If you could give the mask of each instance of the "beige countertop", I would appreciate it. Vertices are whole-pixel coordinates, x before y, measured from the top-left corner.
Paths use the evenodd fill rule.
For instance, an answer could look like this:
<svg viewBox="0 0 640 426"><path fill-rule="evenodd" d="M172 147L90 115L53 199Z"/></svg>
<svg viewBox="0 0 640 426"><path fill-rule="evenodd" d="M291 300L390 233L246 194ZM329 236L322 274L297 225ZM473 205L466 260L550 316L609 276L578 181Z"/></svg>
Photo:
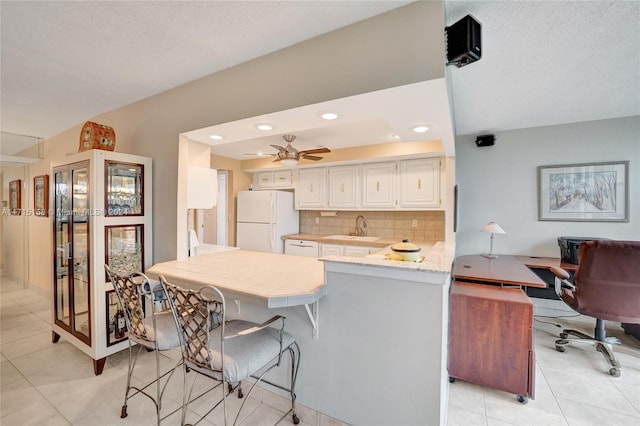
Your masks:
<svg viewBox="0 0 640 426"><path fill-rule="evenodd" d="M389 260L386 259L386 254L392 253L391 248L387 247L373 254L363 257L331 256L326 256L319 259L323 261L357 265L366 265L393 269L394 268L409 271L409 270L427 272L450 273L455 255L455 243L438 242L434 243L414 243L421 248L421 253L424 258L421 262L412 262Z"/></svg>
<svg viewBox="0 0 640 426"><path fill-rule="evenodd" d="M170 282L188 288L196 289L205 285L213 285L219 288L227 298L250 300L271 308L303 305L315 302L326 294L326 287L324 281L324 264L313 258L236 249L205 254L182 259L155 264L145 272L150 278L155 279L162 275Z"/></svg>
<svg viewBox="0 0 640 426"><path fill-rule="evenodd" d="M347 236L347 238L331 238L331 235L311 234L290 234L282 237L283 240L298 240L315 241L320 243L335 244L352 245L372 247L378 247L382 248L402 241L397 238L380 238L374 241L369 241Z"/></svg>

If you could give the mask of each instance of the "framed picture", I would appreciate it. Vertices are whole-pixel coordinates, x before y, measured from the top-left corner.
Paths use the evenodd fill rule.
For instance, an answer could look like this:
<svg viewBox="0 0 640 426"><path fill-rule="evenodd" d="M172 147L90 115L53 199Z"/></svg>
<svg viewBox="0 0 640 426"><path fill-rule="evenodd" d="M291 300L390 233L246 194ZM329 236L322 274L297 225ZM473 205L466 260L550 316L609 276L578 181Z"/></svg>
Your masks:
<svg viewBox="0 0 640 426"><path fill-rule="evenodd" d="M9 209L11 215L21 215L21 180L15 180L9 182Z"/></svg>
<svg viewBox="0 0 640 426"><path fill-rule="evenodd" d="M628 161L615 162L590 163L580 164L538 166L538 221L595 221L629 222L629 216Z"/></svg>
<svg viewBox="0 0 640 426"><path fill-rule="evenodd" d="M49 179L48 175L42 175L34 177L34 215L37 216L48 217L48 203L49 199L48 188L49 187L48 183Z"/></svg>

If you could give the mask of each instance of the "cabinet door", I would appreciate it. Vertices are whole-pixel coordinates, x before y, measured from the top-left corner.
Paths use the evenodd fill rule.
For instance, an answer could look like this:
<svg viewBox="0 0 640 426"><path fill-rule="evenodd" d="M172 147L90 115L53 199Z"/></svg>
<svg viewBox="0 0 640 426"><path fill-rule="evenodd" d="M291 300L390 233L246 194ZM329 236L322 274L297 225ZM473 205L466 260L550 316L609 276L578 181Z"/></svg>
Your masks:
<svg viewBox="0 0 640 426"><path fill-rule="evenodd" d="M87 161L54 168L55 206L56 210L54 222L54 244L55 248L54 263L54 322L86 344L91 345L90 296L90 275L89 214L90 210L89 171L89 163Z"/></svg>
<svg viewBox="0 0 640 426"><path fill-rule="evenodd" d="M440 162L439 158L427 158L429 159L407 160L400 162L399 184L400 204L400 208L426 208L424 207L436 208L440 207L440 182L439 177L440 173L439 166Z"/></svg>
<svg viewBox="0 0 640 426"><path fill-rule="evenodd" d="M292 179L291 170L283 170L274 172L273 173L273 183L274 187L279 187L277 188L286 187L291 187L292 183Z"/></svg>
<svg viewBox="0 0 640 426"><path fill-rule="evenodd" d="M256 174L255 185L259 188L272 188L274 185L274 172L261 172Z"/></svg>
<svg viewBox="0 0 640 426"><path fill-rule="evenodd" d="M395 186L396 174L396 162L389 162L387 163L380 163L366 164L362 166L363 191L362 192L362 207L369 208L394 208L396 205Z"/></svg>
<svg viewBox="0 0 640 426"><path fill-rule="evenodd" d="M349 245L345 245L344 248L344 255L347 256L358 257L362 257L366 256L371 253L371 248L369 247L357 246Z"/></svg>
<svg viewBox="0 0 640 426"><path fill-rule="evenodd" d="M343 166L341 167L333 167L329 168L329 207L338 208L357 208L359 199L358 176L359 166Z"/></svg>
<svg viewBox="0 0 640 426"><path fill-rule="evenodd" d="M344 252L344 248L342 245L330 244L321 244L320 247L320 255L322 256L335 255L342 256Z"/></svg>
<svg viewBox="0 0 640 426"><path fill-rule="evenodd" d="M296 206L301 209L310 208L322 208L326 206L325 185L326 168L314 168L312 169L305 169L299 170L299 178L297 183L295 192Z"/></svg>

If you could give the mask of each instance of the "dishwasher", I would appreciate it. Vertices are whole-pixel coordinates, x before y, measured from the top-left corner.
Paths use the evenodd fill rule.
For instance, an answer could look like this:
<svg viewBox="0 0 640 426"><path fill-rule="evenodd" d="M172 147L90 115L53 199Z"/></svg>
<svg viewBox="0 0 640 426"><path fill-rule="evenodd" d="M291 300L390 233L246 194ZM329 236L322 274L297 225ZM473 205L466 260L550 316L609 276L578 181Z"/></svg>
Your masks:
<svg viewBox="0 0 640 426"><path fill-rule="evenodd" d="M317 241L299 240L285 240L285 254L297 255L298 256L319 257L319 244Z"/></svg>

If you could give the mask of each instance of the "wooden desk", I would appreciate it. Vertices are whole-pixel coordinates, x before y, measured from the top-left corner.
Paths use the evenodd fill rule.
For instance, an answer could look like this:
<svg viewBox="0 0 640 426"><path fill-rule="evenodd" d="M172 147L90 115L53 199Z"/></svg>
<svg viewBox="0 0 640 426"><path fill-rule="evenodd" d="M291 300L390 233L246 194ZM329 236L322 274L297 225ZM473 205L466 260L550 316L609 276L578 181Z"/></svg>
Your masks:
<svg viewBox="0 0 640 426"><path fill-rule="evenodd" d="M547 269L553 266L559 266L567 270L575 270L578 266L562 262L557 258L520 256L502 255L493 259L487 258L479 255L458 256L454 261L453 278L460 281L470 281L516 285L530 287L547 288L547 284L528 268L530 267Z"/></svg>
<svg viewBox="0 0 640 426"><path fill-rule="evenodd" d="M526 294L519 288L507 288L458 282L453 282L450 294L450 310L448 371L451 382L458 379L509 392L515 393L519 402L526 403L529 398L534 399L535 383L535 357L533 343L533 304Z"/></svg>
<svg viewBox="0 0 640 426"><path fill-rule="evenodd" d="M541 288L547 288L547 284L529 268L548 268L561 265L560 259L504 255L491 259L478 255L456 257L454 263L450 302L449 352L448 365L450 380L458 379L510 392L515 393L519 402L526 403L529 398L534 399L535 385L535 356L533 342L533 303L521 288L490 286L481 284L502 284Z"/></svg>

